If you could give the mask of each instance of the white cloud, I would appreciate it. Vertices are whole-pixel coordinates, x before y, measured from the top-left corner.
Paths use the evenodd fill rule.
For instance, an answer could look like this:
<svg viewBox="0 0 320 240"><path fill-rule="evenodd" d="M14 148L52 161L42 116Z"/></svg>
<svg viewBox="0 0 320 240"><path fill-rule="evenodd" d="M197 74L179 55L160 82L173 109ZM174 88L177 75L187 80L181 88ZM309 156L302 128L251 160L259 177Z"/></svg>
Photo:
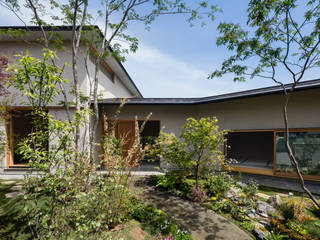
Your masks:
<svg viewBox="0 0 320 240"><path fill-rule="evenodd" d="M195 64L191 63L170 55L156 48L141 43L137 53L129 55L125 64L127 70L145 97L197 97L214 95L243 90L251 88L255 88L253 83L235 83L230 79L225 78L223 79L207 80L209 73L213 70L213 66L207 69L196 67ZM193 61L197 64L197 58Z"/></svg>

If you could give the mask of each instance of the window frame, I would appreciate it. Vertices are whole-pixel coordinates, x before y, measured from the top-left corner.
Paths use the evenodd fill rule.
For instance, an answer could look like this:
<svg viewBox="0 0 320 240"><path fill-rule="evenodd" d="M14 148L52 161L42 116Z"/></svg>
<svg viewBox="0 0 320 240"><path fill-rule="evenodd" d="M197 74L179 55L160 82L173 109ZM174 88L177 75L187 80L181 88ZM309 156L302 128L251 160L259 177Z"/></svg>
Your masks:
<svg viewBox="0 0 320 240"><path fill-rule="evenodd" d="M26 106L22 106L24 107L18 106L12 106L8 115L8 117L5 121L6 127L6 168L29 168L27 164L15 164L14 161L14 134L13 129L14 129L12 116L12 112L13 110L22 111L26 111L34 109L32 108L34 107ZM66 109L63 107L53 106L51 107L46 107L45 110L48 111L55 109Z"/></svg>
<svg viewBox="0 0 320 240"><path fill-rule="evenodd" d="M274 149L273 156L273 170L254 168L250 167L234 166L225 166L224 165L223 170L229 170L237 172L242 172L246 173L262 175L273 176L288 178L292 178L296 179L299 177L294 173L285 173L277 172L277 167L276 144L276 137L277 133L281 133L285 132L285 128L275 128L273 129L239 129L231 130L231 132L242 132L246 133L249 132L266 132L268 131L273 132L274 137L273 138ZM291 128L290 127L289 132L320 132L320 128L317 128L313 127L311 128ZM320 181L320 176L310 175L304 175L303 173L302 177L303 176L305 180ZM223 155L226 157L227 148L226 139L227 136L225 136L223 147Z"/></svg>

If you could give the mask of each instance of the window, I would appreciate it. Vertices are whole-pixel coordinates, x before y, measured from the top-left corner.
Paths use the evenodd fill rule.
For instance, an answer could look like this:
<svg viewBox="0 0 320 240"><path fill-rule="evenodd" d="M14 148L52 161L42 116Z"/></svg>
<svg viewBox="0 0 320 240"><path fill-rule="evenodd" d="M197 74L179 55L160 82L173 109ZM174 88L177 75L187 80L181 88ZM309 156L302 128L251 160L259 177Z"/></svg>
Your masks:
<svg viewBox="0 0 320 240"><path fill-rule="evenodd" d="M237 161L232 165L243 167L254 168L269 169L273 170L273 141L274 135L273 131L261 131L241 132L235 131L237 132L230 132L227 136L227 148L226 153L227 159L231 159Z"/></svg>
<svg viewBox="0 0 320 240"><path fill-rule="evenodd" d="M9 127L7 128L8 132L9 149L7 159L8 157L8 167L25 167L28 163L28 159L24 158L17 150L20 143L31 133L35 130L34 120L32 116L32 110L16 110L11 112L11 119L9 123ZM46 145L48 149L48 141Z"/></svg>
<svg viewBox="0 0 320 240"><path fill-rule="evenodd" d="M148 144L154 144L156 139L159 135L160 131L160 121L152 120L150 120L146 122L146 123L143 130L140 135L141 139L142 147L146 146ZM147 169L151 167L156 167L160 166L160 161L159 159L155 161L151 162L150 162L148 157L146 155L145 158L142 160L141 161L140 166L143 168ZM141 128L141 126L143 123L143 121L139 121L139 128Z"/></svg>
<svg viewBox="0 0 320 240"><path fill-rule="evenodd" d="M320 176L320 132L306 131L302 131L298 132L289 132L289 143L295 156L303 175L313 175ZM285 146L285 141L284 132L277 132L276 137L276 166L277 172L282 173L294 173L295 171L293 167Z"/></svg>
<svg viewBox="0 0 320 240"><path fill-rule="evenodd" d="M285 144L284 129L272 130L259 130L235 131L228 133L225 150L226 158L229 159L236 160L236 163L232 163L233 170L256 174L269 175L275 175L287 177L296 177L296 173L294 168L291 163ZM319 179L320 175L320 130L316 129L291 129L289 135L289 143L299 165L301 171L305 178L312 180Z"/></svg>

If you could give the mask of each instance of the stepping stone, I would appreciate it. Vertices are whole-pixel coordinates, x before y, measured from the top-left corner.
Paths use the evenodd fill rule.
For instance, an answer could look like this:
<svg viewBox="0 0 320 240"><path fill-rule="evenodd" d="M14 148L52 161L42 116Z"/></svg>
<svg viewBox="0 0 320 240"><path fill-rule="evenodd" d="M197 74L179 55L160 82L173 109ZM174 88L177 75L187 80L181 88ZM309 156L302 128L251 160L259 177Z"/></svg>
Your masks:
<svg viewBox="0 0 320 240"><path fill-rule="evenodd" d="M18 185L14 186L10 189L16 191L21 191L22 189L22 185Z"/></svg>
<svg viewBox="0 0 320 240"><path fill-rule="evenodd" d="M11 198L19 196L25 194L23 192L17 191L16 192L12 192L5 194L6 199L7 198Z"/></svg>
<svg viewBox="0 0 320 240"><path fill-rule="evenodd" d="M211 210L208 209L196 203L185 200L168 194L164 192L160 192L149 186L145 185L146 186L139 186L139 189L136 189L137 192L141 192L139 195L144 202L155 205L158 209L163 211L170 217L183 227L190 232L194 239L199 240L225 240L229 239L240 240L252 240L252 237L238 227L227 219Z"/></svg>
<svg viewBox="0 0 320 240"><path fill-rule="evenodd" d="M269 199L270 196L266 194L262 193L257 193L256 196L260 197L266 200Z"/></svg>
<svg viewBox="0 0 320 240"><path fill-rule="evenodd" d="M284 193L277 193L279 196L284 197L288 197L288 194Z"/></svg>
<svg viewBox="0 0 320 240"><path fill-rule="evenodd" d="M15 184L17 182L15 181L5 181L0 183L7 185Z"/></svg>

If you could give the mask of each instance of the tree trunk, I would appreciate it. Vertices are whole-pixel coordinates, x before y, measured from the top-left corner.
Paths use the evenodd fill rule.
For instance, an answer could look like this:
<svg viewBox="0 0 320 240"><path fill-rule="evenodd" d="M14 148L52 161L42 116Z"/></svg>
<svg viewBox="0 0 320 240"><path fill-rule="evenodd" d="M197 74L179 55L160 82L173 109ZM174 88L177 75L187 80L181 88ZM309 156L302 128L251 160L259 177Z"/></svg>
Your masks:
<svg viewBox="0 0 320 240"><path fill-rule="evenodd" d="M195 173L196 185L196 189L198 189L199 183L198 184L199 178L199 162L196 166Z"/></svg>
<svg viewBox="0 0 320 240"><path fill-rule="evenodd" d="M285 96L285 102L283 108L283 113L285 128L285 142L286 148L288 152L291 162L298 176L300 185L303 190L310 198L314 203L315 204L320 208L320 204L319 203L313 195L308 189L305 185L305 183L299 167L299 165L292 151L289 141L289 132L288 123L287 108L289 100L291 93L287 93Z"/></svg>
<svg viewBox="0 0 320 240"><path fill-rule="evenodd" d="M76 59L77 57L73 47L72 62L72 66L74 81L75 94L76 106L76 114L79 114L80 112L80 92L78 78L77 63ZM76 151L80 150L79 149L80 130L79 124L76 124L76 130L75 128L76 133L75 140Z"/></svg>
<svg viewBox="0 0 320 240"><path fill-rule="evenodd" d="M98 98L97 94L98 88L98 83L99 65L101 59L100 54L99 52L99 57L98 55L96 61L95 66L95 72L93 88L93 113L94 111L93 118L92 126L90 129L90 156L93 157L93 153L95 152L95 147L96 145L94 144L95 140L95 133L97 129L99 120Z"/></svg>

